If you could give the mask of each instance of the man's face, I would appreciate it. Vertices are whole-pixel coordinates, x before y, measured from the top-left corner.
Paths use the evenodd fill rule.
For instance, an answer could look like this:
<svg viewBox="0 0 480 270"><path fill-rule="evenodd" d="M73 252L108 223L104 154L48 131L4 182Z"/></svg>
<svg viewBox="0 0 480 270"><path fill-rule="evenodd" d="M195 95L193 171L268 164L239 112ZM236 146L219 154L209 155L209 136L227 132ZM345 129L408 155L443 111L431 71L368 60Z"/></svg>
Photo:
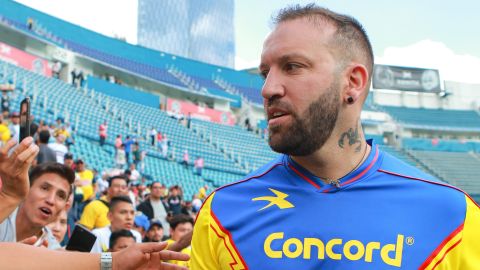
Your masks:
<svg viewBox="0 0 480 270"><path fill-rule="evenodd" d="M15 125L19 124L20 120L20 118L16 116L15 116L11 118L12 123Z"/></svg>
<svg viewBox="0 0 480 270"><path fill-rule="evenodd" d="M128 194L128 188L127 184L125 180L120 178L116 178L111 181L111 186L109 186L108 191L109 197L112 198L118 196L124 196Z"/></svg>
<svg viewBox="0 0 480 270"><path fill-rule="evenodd" d="M193 225L189 222L185 222L187 223L182 223L177 225L175 229L171 229L171 237L174 241L178 241L185 235L193 230Z"/></svg>
<svg viewBox="0 0 480 270"><path fill-rule="evenodd" d="M62 210L58 216L56 220L46 226L52 231L52 233L56 239L59 243L62 242L63 239L67 230L67 212L66 210Z"/></svg>
<svg viewBox="0 0 480 270"><path fill-rule="evenodd" d="M110 247L110 251L113 252L119 251L128 247L134 244L135 244L135 239L131 237L119 237L113 247Z"/></svg>
<svg viewBox="0 0 480 270"><path fill-rule="evenodd" d="M62 210L65 208L70 190L70 185L66 179L54 173L45 173L36 179L32 185L28 194L22 206L21 206L25 212L28 220L33 226L38 226L42 227L54 221Z"/></svg>
<svg viewBox="0 0 480 270"><path fill-rule="evenodd" d="M164 231L163 229L164 228L157 225L152 225L150 229L147 232L147 237L153 242L159 242L162 240Z"/></svg>
<svg viewBox="0 0 480 270"><path fill-rule="evenodd" d="M269 137L269 144L274 151L297 156L303 156L311 154L322 147L329 138L334 128L341 104L340 97L341 86L336 69L337 65L328 42L334 30L329 24L316 25L305 19L296 19L280 23L267 39L264 44L261 60L260 71L265 78L262 93L264 100L264 106L268 121Z"/></svg>
<svg viewBox="0 0 480 270"><path fill-rule="evenodd" d="M164 194L165 190L165 188L159 183L153 183L151 189L151 197L156 200L160 199Z"/></svg>
<svg viewBox="0 0 480 270"><path fill-rule="evenodd" d="M65 159L64 161L64 165L65 165L71 168L74 163L73 159Z"/></svg>
<svg viewBox="0 0 480 270"><path fill-rule="evenodd" d="M132 204L125 202L119 202L108 214L107 216L111 223L112 232L113 231L124 229L129 230L133 228L134 218L135 210L134 212L133 206Z"/></svg>

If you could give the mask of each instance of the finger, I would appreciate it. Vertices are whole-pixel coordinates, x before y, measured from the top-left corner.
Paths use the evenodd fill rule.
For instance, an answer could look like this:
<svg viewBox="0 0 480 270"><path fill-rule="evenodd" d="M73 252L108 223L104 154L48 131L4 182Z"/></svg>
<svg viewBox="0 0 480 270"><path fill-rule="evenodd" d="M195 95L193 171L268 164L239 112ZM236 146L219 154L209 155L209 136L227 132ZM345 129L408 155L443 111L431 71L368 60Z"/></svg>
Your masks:
<svg viewBox="0 0 480 270"><path fill-rule="evenodd" d="M172 264L168 263L162 263L162 270L188 270L188 268Z"/></svg>
<svg viewBox="0 0 480 270"><path fill-rule="evenodd" d="M176 260L185 261L189 260L190 256L186 254L178 252L176 252L168 250L164 250L159 252L162 260Z"/></svg>
<svg viewBox="0 0 480 270"><path fill-rule="evenodd" d="M153 243L144 243L138 244L140 250L144 253L149 253L158 252L163 250L166 248L167 244L166 242L155 243L151 242Z"/></svg>
<svg viewBox="0 0 480 270"><path fill-rule="evenodd" d="M17 156L17 160L23 163L25 163L30 164L32 159L36 157L39 151L39 147L37 145L33 144L31 144L31 145Z"/></svg>
<svg viewBox="0 0 480 270"><path fill-rule="evenodd" d="M17 143L15 139L10 139L1 149L0 153L0 157L4 158L8 157L8 154L10 151L16 144Z"/></svg>
<svg viewBox="0 0 480 270"><path fill-rule="evenodd" d="M30 245L36 244L35 243L37 240L37 236L33 236L26 238L20 241L20 243Z"/></svg>
<svg viewBox="0 0 480 270"><path fill-rule="evenodd" d="M14 158L23 152L31 146L33 142L33 138L31 137L27 137L14 149L11 156L9 157ZM10 149L16 145L16 140L12 139L14 144L7 150L10 151ZM11 141L7 142L10 143L10 142Z"/></svg>

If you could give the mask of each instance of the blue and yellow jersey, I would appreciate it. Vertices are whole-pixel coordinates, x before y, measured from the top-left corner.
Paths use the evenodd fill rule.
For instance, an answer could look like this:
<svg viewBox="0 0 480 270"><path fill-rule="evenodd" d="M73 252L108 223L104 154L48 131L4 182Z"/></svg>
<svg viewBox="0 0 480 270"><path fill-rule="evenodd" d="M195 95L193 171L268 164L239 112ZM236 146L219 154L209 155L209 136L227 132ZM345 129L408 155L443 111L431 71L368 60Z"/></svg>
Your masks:
<svg viewBox="0 0 480 270"><path fill-rule="evenodd" d="M456 188L440 182L428 175L379 150L376 145L368 141L373 148L367 159L358 169L341 179L339 186L325 184L319 179L284 155L250 175L244 180L218 189L207 198L197 218L194 229L190 266L192 270L235 269L330 269L463 269L480 269L480 208L472 199Z"/></svg>

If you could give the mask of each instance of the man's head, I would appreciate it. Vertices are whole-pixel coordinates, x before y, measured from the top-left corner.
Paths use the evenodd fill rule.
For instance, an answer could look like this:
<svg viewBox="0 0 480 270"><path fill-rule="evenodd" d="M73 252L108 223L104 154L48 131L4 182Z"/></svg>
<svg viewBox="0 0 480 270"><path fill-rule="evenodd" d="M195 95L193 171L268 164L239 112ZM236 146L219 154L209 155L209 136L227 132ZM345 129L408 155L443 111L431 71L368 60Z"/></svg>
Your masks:
<svg viewBox="0 0 480 270"><path fill-rule="evenodd" d="M83 172L85 169L85 164L83 160L82 159L78 159L75 161L76 169L79 172Z"/></svg>
<svg viewBox="0 0 480 270"><path fill-rule="evenodd" d="M57 163L48 162L39 165L32 169L29 176L30 180L30 190L24 202L21 206L21 211L25 213L22 217L26 217L28 223L35 227L42 227L54 221L62 210L64 209L67 203L69 196L72 191L72 184L75 179L75 174L73 170L67 166Z"/></svg>
<svg viewBox="0 0 480 270"><path fill-rule="evenodd" d="M325 144L339 124L346 125L357 122L363 102L367 94L373 62L373 53L367 36L361 25L354 19L311 4L304 7L296 6L282 10L275 19L275 28L264 43L261 62L259 69L265 81L262 91L269 129L269 143L273 150L295 156L304 156L312 154Z"/></svg>
<svg viewBox="0 0 480 270"><path fill-rule="evenodd" d="M177 241L179 240L185 235L193 230L193 225L194 221L193 220L190 216L182 214L178 214L173 217L170 221L170 233L172 240Z"/></svg>
<svg viewBox="0 0 480 270"><path fill-rule="evenodd" d="M74 164L73 158L73 154L71 153L66 153L64 156L64 164L69 167L72 168Z"/></svg>
<svg viewBox="0 0 480 270"><path fill-rule="evenodd" d="M150 190L151 188L150 198L154 200L158 200L162 198L165 194L165 186L159 182L152 182Z"/></svg>
<svg viewBox="0 0 480 270"><path fill-rule="evenodd" d="M67 231L67 227L68 223L67 224L68 217L67 210L65 209L61 211L56 220L46 226L52 231L52 233L58 242L59 243L61 243L64 238Z"/></svg>
<svg viewBox="0 0 480 270"><path fill-rule="evenodd" d="M39 132L39 142L43 144L48 144L50 137L50 132L47 130L43 130Z"/></svg>
<svg viewBox="0 0 480 270"><path fill-rule="evenodd" d="M142 238L144 237L150 226L150 221L149 223L148 217L141 212L137 212L135 217L134 220L134 230L138 231L142 236Z"/></svg>
<svg viewBox="0 0 480 270"><path fill-rule="evenodd" d="M112 233L113 232L121 229L125 229L129 230L133 228L134 219L135 213L132 202L128 196L118 196L112 198L110 202L109 211L106 217L110 220Z"/></svg>
<svg viewBox="0 0 480 270"><path fill-rule="evenodd" d="M18 112L13 112L11 118L12 124L16 125L19 124L20 120L20 116Z"/></svg>
<svg viewBox="0 0 480 270"><path fill-rule="evenodd" d="M107 192L107 195L110 199L117 196L124 196L128 194L128 181L126 176L122 175L116 175L118 176L113 176L111 177L107 180L109 185Z"/></svg>
<svg viewBox="0 0 480 270"><path fill-rule="evenodd" d="M150 221L150 226L147 232L147 238L152 242L160 242L162 239L164 234L164 230L162 224L159 220L155 220L155 219Z"/></svg>
<svg viewBox="0 0 480 270"><path fill-rule="evenodd" d="M119 251L128 247L136 242L136 240L133 234L128 230L120 230L118 231L113 232L110 236L109 245L109 250L110 252L114 252Z"/></svg>

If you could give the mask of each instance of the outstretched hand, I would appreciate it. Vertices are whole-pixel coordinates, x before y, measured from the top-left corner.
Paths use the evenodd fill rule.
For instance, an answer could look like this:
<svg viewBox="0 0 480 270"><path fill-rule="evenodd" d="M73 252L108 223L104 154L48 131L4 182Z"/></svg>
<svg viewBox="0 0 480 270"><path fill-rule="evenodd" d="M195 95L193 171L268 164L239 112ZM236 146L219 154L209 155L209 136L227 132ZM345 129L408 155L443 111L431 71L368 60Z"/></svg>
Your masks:
<svg viewBox="0 0 480 270"><path fill-rule="evenodd" d="M14 139L9 140L0 150L0 176L2 180L2 188L1 192L6 199L18 200L19 201L23 200L29 191L29 176L28 178L29 169L33 161L36 157L40 149L33 142L33 137L27 137L14 149L10 155L9 154L16 144L16 140Z"/></svg>
<svg viewBox="0 0 480 270"><path fill-rule="evenodd" d="M135 244L118 252L112 254L112 270L116 270L123 269L121 270L137 269L148 270L152 269L161 270L187 270L187 268L163 262L169 260L175 260L186 261L190 258L188 255L176 252L165 250L167 244L166 242L156 243L147 243Z"/></svg>

